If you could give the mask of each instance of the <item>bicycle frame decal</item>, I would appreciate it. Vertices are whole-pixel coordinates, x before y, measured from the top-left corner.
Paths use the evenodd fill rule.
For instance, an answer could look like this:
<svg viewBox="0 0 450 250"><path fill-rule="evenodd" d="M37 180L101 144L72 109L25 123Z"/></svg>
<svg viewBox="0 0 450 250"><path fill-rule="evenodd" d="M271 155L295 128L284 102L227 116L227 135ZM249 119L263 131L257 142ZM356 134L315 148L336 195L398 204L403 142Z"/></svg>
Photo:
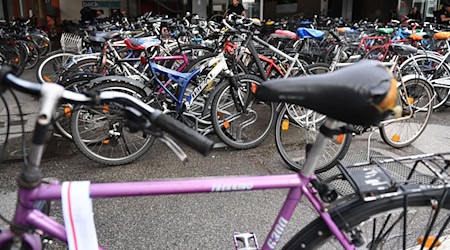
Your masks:
<svg viewBox="0 0 450 250"><path fill-rule="evenodd" d="M239 183L237 184L214 184L212 188L211 192L218 192L235 191L239 191L250 190L253 188L253 184L251 183Z"/></svg>
<svg viewBox="0 0 450 250"><path fill-rule="evenodd" d="M199 86L194 89L190 96L187 97L186 104L187 108L191 107L190 106L193 102L200 94L207 85L211 83L211 81L219 75L222 71L227 70L228 70L227 63L226 63L224 55L221 53L215 58L208 62L208 67L212 66L215 64L217 65L209 72L206 78ZM203 69L202 67L201 72Z"/></svg>
<svg viewBox="0 0 450 250"><path fill-rule="evenodd" d="M270 233L270 237L268 240L268 245L270 249L274 249L278 241L280 240L281 236L289 221L284 218L281 216L279 218L274 230Z"/></svg>

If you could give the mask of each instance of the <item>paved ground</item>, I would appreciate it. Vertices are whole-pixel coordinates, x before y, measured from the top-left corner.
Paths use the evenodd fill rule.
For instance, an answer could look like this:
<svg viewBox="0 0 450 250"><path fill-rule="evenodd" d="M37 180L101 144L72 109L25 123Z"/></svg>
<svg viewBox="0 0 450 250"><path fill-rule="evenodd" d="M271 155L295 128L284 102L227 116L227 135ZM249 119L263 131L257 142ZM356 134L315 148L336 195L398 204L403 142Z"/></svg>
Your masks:
<svg viewBox="0 0 450 250"><path fill-rule="evenodd" d="M100 243L108 249L233 249L232 233L238 231L256 233L261 244L278 212L287 190L272 190L270 191L255 191L243 193L224 193L211 195L207 194L183 196L179 195L120 199L104 199L94 201L96 225ZM43 175L55 177L61 180L89 180L97 182L147 180L152 179L215 176L260 175L291 173L283 164L275 148L273 136L270 136L262 146L252 150L242 151L227 149L218 149L207 157L203 157L186 148L190 161L185 164L180 163L167 148L158 143L143 157L133 164L117 167L105 167L93 163L81 155L71 143L63 139L52 137L50 142L51 146L42 165ZM395 156L429 152L450 152L450 108L433 113L429 125L422 136L411 146L402 150L394 150L382 142L379 135L375 133L372 140L372 152ZM15 178L18 174L21 166L20 162L10 162L0 165L0 213L10 218L15 202ZM297 210L283 237L283 242L316 216L308 205ZM367 134L355 138L344 161L364 160L366 156ZM23 109L30 113L37 107L32 97L20 96ZM54 203L54 217L60 218L59 203ZM33 79L34 72L26 72L24 78ZM9 152L14 156L20 154L16 145L15 149ZM29 115L27 129L33 124L32 115ZM50 249L62 249L58 244ZM0 117L0 129L1 123L5 119Z"/></svg>

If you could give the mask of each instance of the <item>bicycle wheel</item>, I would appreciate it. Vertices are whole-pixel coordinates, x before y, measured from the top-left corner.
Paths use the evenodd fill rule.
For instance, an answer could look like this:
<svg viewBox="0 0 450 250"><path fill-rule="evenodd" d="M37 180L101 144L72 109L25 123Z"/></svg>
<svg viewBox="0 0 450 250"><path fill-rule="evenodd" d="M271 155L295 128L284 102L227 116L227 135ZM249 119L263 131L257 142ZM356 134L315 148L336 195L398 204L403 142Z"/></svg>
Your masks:
<svg viewBox="0 0 450 250"><path fill-rule="evenodd" d="M423 74L427 80L431 82L434 86L435 97L433 101L433 109L436 109L440 107L445 104L450 94L450 87L440 87L433 84L434 81L443 78L450 78L450 67L445 63L442 64L442 59L437 58L424 55L426 56L415 56L414 60L410 59L406 61L400 66L399 70L403 76L407 75L416 74ZM422 72L417 72L418 69Z"/></svg>
<svg viewBox="0 0 450 250"><path fill-rule="evenodd" d="M76 54L73 52L65 52L50 56L41 63L37 70L36 75L37 80L41 83L50 82L58 82L60 76L63 72L68 64Z"/></svg>
<svg viewBox="0 0 450 250"><path fill-rule="evenodd" d="M309 65L305 68L307 72L307 74L322 74L329 73L330 71L330 65L325 63L314 63L316 64Z"/></svg>
<svg viewBox="0 0 450 250"><path fill-rule="evenodd" d="M62 72L61 77L64 79L66 79L73 75L80 73L87 73L96 74L107 75L107 71L111 64L106 62L105 66L102 66L101 59L99 58L93 58L89 57L87 58L82 58L75 63L72 63ZM123 75L121 74L115 74L118 75Z"/></svg>
<svg viewBox="0 0 450 250"><path fill-rule="evenodd" d="M71 115L73 111L73 105L69 103L64 103L59 106L55 111L53 117L53 125L57 133L67 139L72 140L70 121L71 121ZM67 89L76 92L81 92L88 89L92 87L92 85L88 83L93 79L100 77L100 75L84 73L74 75L68 79L67 79L59 84L63 85Z"/></svg>
<svg viewBox="0 0 450 250"><path fill-rule="evenodd" d="M94 107L83 106L74 108L71 119L71 129L73 141L77 147L85 156L94 161L102 164L111 165L121 165L130 163L142 156L150 149L155 139L154 137L149 135L136 133L131 133L125 129L126 120L123 115L123 108L117 104L111 103ZM134 96L137 98L141 98L145 96L145 92L141 89L128 83L121 81L109 80L95 86L93 90L110 91L120 91Z"/></svg>
<svg viewBox="0 0 450 250"><path fill-rule="evenodd" d="M42 35L30 35L31 40L37 45L39 53L39 56L43 57L47 55L51 50L52 46L51 42L49 38Z"/></svg>
<svg viewBox="0 0 450 250"><path fill-rule="evenodd" d="M395 118L383 121L380 126L380 134L383 140L389 145L396 148L404 147L409 145L417 139L422 133L426 127L432 111L432 102L433 94L428 82L421 79L411 79L404 82L404 89L400 84L399 90L398 104L402 109L402 114L400 118Z"/></svg>
<svg viewBox="0 0 450 250"><path fill-rule="evenodd" d="M25 52L21 52L21 45L14 45L16 46L8 45L1 45L0 48L0 52L4 57L5 60L2 62L12 67L13 71L13 72L16 76L20 76L23 73L26 63L25 61L26 57L24 53Z"/></svg>
<svg viewBox="0 0 450 250"><path fill-rule="evenodd" d="M228 81L223 82L218 86L212 103L211 116L214 130L218 137L226 144L231 147L238 149L246 149L255 147L262 143L269 133L274 123L275 107L274 103L265 103L255 98L254 92L262 80L252 75L236 75L237 89L234 89ZM236 103L237 102L242 103L243 105Z"/></svg>
<svg viewBox="0 0 450 250"><path fill-rule="evenodd" d="M34 68L37 64L40 58L38 50L38 48L34 43L20 40L19 40L15 42L18 43L20 43L26 48L27 56L26 62L25 69L29 69Z"/></svg>
<svg viewBox="0 0 450 250"><path fill-rule="evenodd" d="M283 108L279 112L276 119L275 128L275 141L277 149L283 161L287 164L289 168L295 171L299 171L303 166L305 159L306 153L305 149L306 145L314 143L319 132L318 129L326 117L315 112L296 105L291 105L283 104ZM341 134L333 137L328 143L323 151L316 169L317 173L325 171L335 166L336 162L344 157L352 141L352 134Z"/></svg>
<svg viewBox="0 0 450 250"><path fill-rule="evenodd" d="M363 245L357 249L420 249L420 242L425 242L425 245L431 246L431 245L445 221L450 216L449 211L449 198L447 194L442 205L442 209L437 211L435 201L442 197L443 189L410 195L406 200L404 195L387 198L378 199L370 202L365 202L357 198L358 196L348 199L344 199L329 212L332 219L343 232L349 236L357 233L361 235L364 240ZM282 249L341 249L342 247L330 231L322 218L318 218L310 223L294 236ZM436 212L439 213L427 241L425 240L426 232L430 225L430 222ZM442 242L446 237L445 235L439 238L439 242ZM407 223L403 223L405 213L407 219Z"/></svg>
<svg viewBox="0 0 450 250"><path fill-rule="evenodd" d="M365 54L363 58L365 59L376 60L386 62L390 60L392 56L392 52L388 51L390 50L384 47L377 47L370 50Z"/></svg>

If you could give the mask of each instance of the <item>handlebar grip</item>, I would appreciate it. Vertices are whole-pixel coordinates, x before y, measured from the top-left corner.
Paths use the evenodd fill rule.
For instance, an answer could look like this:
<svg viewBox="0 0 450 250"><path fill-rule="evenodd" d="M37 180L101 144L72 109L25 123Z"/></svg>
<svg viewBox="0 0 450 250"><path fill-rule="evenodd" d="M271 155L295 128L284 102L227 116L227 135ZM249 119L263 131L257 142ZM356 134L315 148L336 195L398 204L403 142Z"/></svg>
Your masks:
<svg viewBox="0 0 450 250"><path fill-rule="evenodd" d="M190 147L194 149L203 155L207 155L211 150L214 144L213 141L198 133L184 124L165 114L160 114L154 122L156 126L160 127L163 130L172 135Z"/></svg>

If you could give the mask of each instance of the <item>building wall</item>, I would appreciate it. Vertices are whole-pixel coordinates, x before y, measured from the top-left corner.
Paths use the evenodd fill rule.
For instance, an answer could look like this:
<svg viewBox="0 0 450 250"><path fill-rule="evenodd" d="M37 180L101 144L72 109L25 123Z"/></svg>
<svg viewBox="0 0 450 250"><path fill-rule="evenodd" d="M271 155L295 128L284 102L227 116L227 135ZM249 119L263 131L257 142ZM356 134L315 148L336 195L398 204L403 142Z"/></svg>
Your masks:
<svg viewBox="0 0 450 250"><path fill-rule="evenodd" d="M192 13L195 13L199 15L200 17L207 18L207 1L205 0L193 0L192 3Z"/></svg>
<svg viewBox="0 0 450 250"><path fill-rule="evenodd" d="M321 9L325 4L321 2L325 0L317 0L297 0L297 7L296 11L289 13L277 13L277 6L278 4L276 0L264 0L264 6L263 15L264 19L274 19L278 17L297 15L302 15L307 18L311 18L315 15L319 15L321 13Z"/></svg>
<svg viewBox="0 0 450 250"><path fill-rule="evenodd" d="M344 19L345 20L350 20L351 22L352 18L353 0L345 0L343 1L342 12L342 16Z"/></svg>
<svg viewBox="0 0 450 250"><path fill-rule="evenodd" d="M3 3L0 3L0 19L5 19L5 17L3 7Z"/></svg>
<svg viewBox="0 0 450 250"><path fill-rule="evenodd" d="M60 0L60 7L61 19L64 20L70 20L77 21L81 19L80 11L82 8L82 1L80 0L74 1L76 0Z"/></svg>
<svg viewBox="0 0 450 250"><path fill-rule="evenodd" d="M311 18L315 15L319 15L321 11L321 1L315 0L298 0L297 9L297 13L303 13L303 16L307 18Z"/></svg>
<svg viewBox="0 0 450 250"><path fill-rule="evenodd" d="M361 20L362 19L367 18L372 21L376 19L380 21L387 21L390 19L391 11L396 9L399 0L384 0L380 1L364 0L353 0L353 21Z"/></svg>
<svg viewBox="0 0 450 250"><path fill-rule="evenodd" d="M276 9L277 11L277 1L275 0L265 0L264 3L263 11L263 15L264 19L275 19L277 16Z"/></svg>

